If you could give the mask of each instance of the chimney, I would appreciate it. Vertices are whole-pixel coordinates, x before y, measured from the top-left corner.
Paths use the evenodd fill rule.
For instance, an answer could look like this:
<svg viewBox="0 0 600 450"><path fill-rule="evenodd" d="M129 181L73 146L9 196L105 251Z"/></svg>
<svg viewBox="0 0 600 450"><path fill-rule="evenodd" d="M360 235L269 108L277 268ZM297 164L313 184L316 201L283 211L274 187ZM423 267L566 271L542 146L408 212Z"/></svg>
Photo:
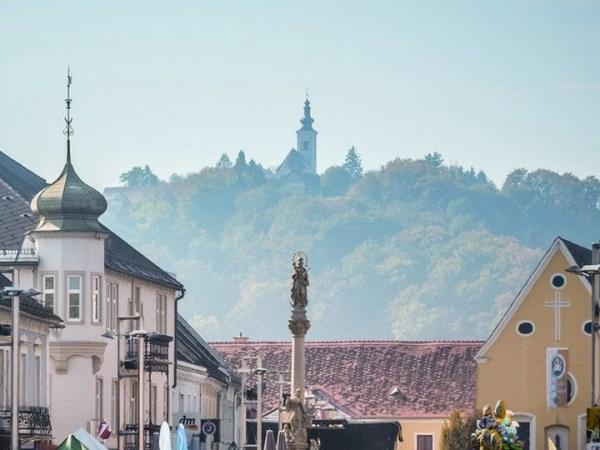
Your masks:
<svg viewBox="0 0 600 450"><path fill-rule="evenodd" d="M249 341L249 339L247 336L243 336L242 332L240 332L238 336L233 337L234 344L235 343L245 343Z"/></svg>

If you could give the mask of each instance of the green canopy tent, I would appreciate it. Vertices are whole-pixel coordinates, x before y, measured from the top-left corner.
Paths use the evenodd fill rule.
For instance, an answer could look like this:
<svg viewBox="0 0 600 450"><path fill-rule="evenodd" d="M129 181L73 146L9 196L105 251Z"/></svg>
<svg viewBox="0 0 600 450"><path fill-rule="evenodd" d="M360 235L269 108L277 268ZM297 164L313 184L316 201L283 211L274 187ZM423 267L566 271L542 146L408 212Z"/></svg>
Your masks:
<svg viewBox="0 0 600 450"><path fill-rule="evenodd" d="M55 450L108 450L81 427L77 431L67 437Z"/></svg>
<svg viewBox="0 0 600 450"><path fill-rule="evenodd" d="M56 450L91 450L83 444L73 435L69 435L57 448Z"/></svg>

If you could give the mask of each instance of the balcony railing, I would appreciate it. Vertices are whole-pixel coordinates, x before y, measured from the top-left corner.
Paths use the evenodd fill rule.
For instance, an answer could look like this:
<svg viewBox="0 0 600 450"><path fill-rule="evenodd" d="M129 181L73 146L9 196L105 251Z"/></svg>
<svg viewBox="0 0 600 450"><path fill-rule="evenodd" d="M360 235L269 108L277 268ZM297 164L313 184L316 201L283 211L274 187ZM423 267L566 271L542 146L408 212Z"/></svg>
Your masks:
<svg viewBox="0 0 600 450"><path fill-rule="evenodd" d="M145 371L160 372L165 372L168 370L169 358L169 345L173 338L165 335L151 333L145 338L144 345ZM127 342L127 348L125 358L123 364L126 369L130 369L137 370L137 366L139 359L139 337L130 337Z"/></svg>
<svg viewBox="0 0 600 450"><path fill-rule="evenodd" d="M39 262L39 258L34 248L28 248L26 249L0 249L0 264L22 264L35 263Z"/></svg>
<svg viewBox="0 0 600 450"><path fill-rule="evenodd" d="M31 407L23 406L19 408L19 417L18 432L21 439L46 438L52 435L52 430L48 408L44 407L30 406ZM10 436L11 430L11 409L2 409L0 412L0 435Z"/></svg>
<svg viewBox="0 0 600 450"><path fill-rule="evenodd" d="M138 424L126 424L121 432L121 436L123 436L124 442L124 450L138 450ZM154 441L159 439L160 425L148 425L144 425L144 441L146 449L158 448L158 445L154 446Z"/></svg>

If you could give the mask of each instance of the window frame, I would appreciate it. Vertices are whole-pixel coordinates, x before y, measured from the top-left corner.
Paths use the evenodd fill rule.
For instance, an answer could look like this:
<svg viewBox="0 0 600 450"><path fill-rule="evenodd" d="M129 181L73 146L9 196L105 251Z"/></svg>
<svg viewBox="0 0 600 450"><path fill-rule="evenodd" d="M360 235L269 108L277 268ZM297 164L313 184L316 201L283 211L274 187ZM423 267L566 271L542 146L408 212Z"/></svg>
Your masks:
<svg viewBox="0 0 600 450"><path fill-rule="evenodd" d="M433 433L415 433L415 450L421 450L418 446L419 437L423 436L424 437L431 437L431 450L435 450L435 434Z"/></svg>
<svg viewBox="0 0 600 450"><path fill-rule="evenodd" d="M67 273L66 276L66 283L65 287L66 293L66 317L68 322L83 322L84 313L83 308L84 286L84 278L83 274L79 273ZM71 303L71 295L78 295L78 317L71 317L71 308L74 307ZM70 279L79 279L79 288L75 289L71 288Z"/></svg>
<svg viewBox="0 0 600 450"><path fill-rule="evenodd" d="M46 295L53 295L52 312L57 312L57 280L58 278L56 273L43 273L41 276L42 298L42 303L47 309ZM53 289L46 289L46 281L47 277L49 279L53 279Z"/></svg>
<svg viewBox="0 0 600 450"><path fill-rule="evenodd" d="M102 287L103 283L102 276L99 274L94 273L91 277L91 284L90 288L91 292L91 322L94 324L102 324Z"/></svg>
<svg viewBox="0 0 600 450"><path fill-rule="evenodd" d="M119 380L114 377L111 382L111 423L115 429L119 429L120 426L119 421L119 403L118 401L120 393L118 392L120 391Z"/></svg>
<svg viewBox="0 0 600 450"><path fill-rule="evenodd" d="M157 292L156 297L156 329L158 333L163 335L167 333L167 296L161 292Z"/></svg>
<svg viewBox="0 0 600 450"><path fill-rule="evenodd" d="M530 337L534 335L536 331L536 326L534 321L527 319L522 320L518 321L515 327L515 331L519 336L524 337ZM523 334L525 333L520 332L519 328L522 323L528 323L532 325L532 332L528 334Z"/></svg>
<svg viewBox="0 0 600 450"><path fill-rule="evenodd" d="M18 399L19 405L28 405L27 392L27 371L28 373L27 366L28 356L27 345L22 345L25 343L21 342L21 347L23 347L20 352L19 357L19 386Z"/></svg>
<svg viewBox="0 0 600 450"><path fill-rule="evenodd" d="M567 277L563 274L559 272L555 273L554 273L550 276L549 283L552 288L553 289L559 291L559 290L563 290L567 284ZM553 281L555 277L560 277L564 280L562 286L558 287L554 285Z"/></svg>
<svg viewBox="0 0 600 450"><path fill-rule="evenodd" d="M104 420L104 407L103 403L104 399L104 383L103 377L97 376L95 379L95 396L94 413L96 421L100 421Z"/></svg>

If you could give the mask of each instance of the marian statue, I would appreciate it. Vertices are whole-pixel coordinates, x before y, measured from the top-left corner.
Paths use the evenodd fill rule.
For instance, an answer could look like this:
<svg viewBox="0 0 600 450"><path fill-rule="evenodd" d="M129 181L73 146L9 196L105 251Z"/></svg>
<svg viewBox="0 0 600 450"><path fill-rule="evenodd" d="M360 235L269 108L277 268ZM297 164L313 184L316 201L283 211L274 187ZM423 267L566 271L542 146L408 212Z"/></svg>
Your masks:
<svg viewBox="0 0 600 450"><path fill-rule="evenodd" d="M308 304L307 293L307 288L309 284L308 274L305 265L305 261L303 257L299 257L298 260L293 262L293 268L294 272L292 276L291 301L291 306L295 308L300 307L304 307Z"/></svg>
<svg viewBox="0 0 600 450"><path fill-rule="evenodd" d="M309 427L312 421L312 415L305 411L300 389L297 389L294 395L288 398L285 404L285 409L288 415L289 423L284 426L284 430L287 442L292 442L307 443L307 427Z"/></svg>

